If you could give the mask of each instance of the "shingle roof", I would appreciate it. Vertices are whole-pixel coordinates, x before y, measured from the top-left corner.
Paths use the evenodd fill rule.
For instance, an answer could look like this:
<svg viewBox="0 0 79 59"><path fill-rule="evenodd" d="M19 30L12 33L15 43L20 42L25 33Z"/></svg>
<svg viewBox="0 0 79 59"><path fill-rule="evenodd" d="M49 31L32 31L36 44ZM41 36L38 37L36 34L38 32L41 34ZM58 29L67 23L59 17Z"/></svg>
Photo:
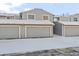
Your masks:
<svg viewBox="0 0 79 59"><path fill-rule="evenodd" d="M60 21L58 22L64 25L79 25L79 22L74 22L64 21Z"/></svg>
<svg viewBox="0 0 79 59"><path fill-rule="evenodd" d="M45 12L54 16L55 15L45 10L38 8L34 8L26 11L20 12L22 13L31 11L38 10Z"/></svg>
<svg viewBox="0 0 79 59"><path fill-rule="evenodd" d="M14 20L16 19L12 20L12 19L7 20L9 19L2 20L4 19L0 19L0 24L37 24L50 25L55 25L53 23L47 20Z"/></svg>
<svg viewBox="0 0 79 59"><path fill-rule="evenodd" d="M0 16L11 16L18 15L18 14L6 13L0 13Z"/></svg>

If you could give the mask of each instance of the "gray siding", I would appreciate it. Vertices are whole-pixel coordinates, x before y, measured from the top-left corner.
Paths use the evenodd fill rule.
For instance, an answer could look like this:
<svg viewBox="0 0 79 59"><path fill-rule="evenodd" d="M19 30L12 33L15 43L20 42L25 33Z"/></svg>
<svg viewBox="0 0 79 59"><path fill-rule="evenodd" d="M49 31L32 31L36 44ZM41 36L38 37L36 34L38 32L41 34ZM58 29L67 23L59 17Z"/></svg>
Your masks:
<svg viewBox="0 0 79 59"><path fill-rule="evenodd" d="M55 26L54 27L54 33L60 35L62 35L62 24L58 23L59 22L54 22Z"/></svg>
<svg viewBox="0 0 79 59"><path fill-rule="evenodd" d="M65 21L74 22L74 18L77 18L77 21L79 21L79 14L74 14L74 15L62 16L60 16L60 21Z"/></svg>
<svg viewBox="0 0 79 59"><path fill-rule="evenodd" d="M71 21L74 21L74 17L75 19L76 17L79 22L79 14L77 15L68 16L71 18Z"/></svg>
<svg viewBox="0 0 79 59"><path fill-rule="evenodd" d="M70 17L68 16L60 16L59 19L61 21L72 21Z"/></svg>
<svg viewBox="0 0 79 59"><path fill-rule="evenodd" d="M52 21L53 21L54 17L53 15L41 9L35 9L33 10L20 13L21 15L19 16L22 16L22 19L26 19L27 21L27 15L30 14L35 14L36 16L35 17L36 19L34 20L43 20L43 15L48 15L49 16L49 20Z"/></svg>
<svg viewBox="0 0 79 59"><path fill-rule="evenodd" d="M14 15L14 18L12 19L20 19L20 15Z"/></svg>
<svg viewBox="0 0 79 59"><path fill-rule="evenodd" d="M25 38L25 26L24 25L20 25L20 28L21 38Z"/></svg>
<svg viewBox="0 0 79 59"><path fill-rule="evenodd" d="M0 19L20 19L20 15L18 14L13 15L9 15L3 14L5 15L0 15Z"/></svg>

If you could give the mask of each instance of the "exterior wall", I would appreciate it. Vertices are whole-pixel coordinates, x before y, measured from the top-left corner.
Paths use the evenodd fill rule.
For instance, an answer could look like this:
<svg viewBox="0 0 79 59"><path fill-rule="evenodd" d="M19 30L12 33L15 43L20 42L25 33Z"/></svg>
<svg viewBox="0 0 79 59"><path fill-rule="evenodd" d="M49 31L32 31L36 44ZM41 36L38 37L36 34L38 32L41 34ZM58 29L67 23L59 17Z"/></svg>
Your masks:
<svg viewBox="0 0 79 59"><path fill-rule="evenodd" d="M27 15L29 14L33 14L37 16L35 16L36 19L34 20L43 20L43 16L45 15L49 16L49 20L53 21L54 16L42 10L31 10L33 11L29 11L23 12L21 13L22 19L27 19Z"/></svg>
<svg viewBox="0 0 79 59"><path fill-rule="evenodd" d="M63 21L71 21L71 18L68 16L62 16L58 18L60 19L58 20Z"/></svg>
<svg viewBox="0 0 79 59"><path fill-rule="evenodd" d="M21 38L25 38L25 26L24 25L20 25L20 31L21 35L20 33Z"/></svg>
<svg viewBox="0 0 79 59"><path fill-rule="evenodd" d="M59 22L54 22L55 26L54 27L54 33L60 35L62 35L62 24L58 23Z"/></svg>
<svg viewBox="0 0 79 59"><path fill-rule="evenodd" d="M0 19L14 19L14 16L0 16Z"/></svg>
<svg viewBox="0 0 79 59"><path fill-rule="evenodd" d="M13 16L0 16L0 19L20 19L20 16L15 16L17 15Z"/></svg>
<svg viewBox="0 0 79 59"><path fill-rule="evenodd" d="M0 19L7 19L7 17L5 16L0 16Z"/></svg>
<svg viewBox="0 0 79 59"><path fill-rule="evenodd" d="M14 19L20 19L20 15L14 15Z"/></svg>
<svg viewBox="0 0 79 59"><path fill-rule="evenodd" d="M9 13L0 15L0 19L9 19L7 18L14 19L23 19L27 20L27 15L30 14L35 14L36 16L35 15L35 20L43 20L43 16L45 15L48 16L49 20L53 22L54 16L55 15L50 14L50 13L45 11L41 9L35 9L33 10L24 12L17 14L7 14Z"/></svg>
<svg viewBox="0 0 79 59"><path fill-rule="evenodd" d="M79 22L79 14L75 14L75 15L64 16L60 16L60 21L65 21L74 22L74 18L78 18L77 19Z"/></svg>
<svg viewBox="0 0 79 59"><path fill-rule="evenodd" d="M65 35L63 36L79 36L79 26L75 26L74 25L70 26L64 26L64 33Z"/></svg>
<svg viewBox="0 0 79 59"><path fill-rule="evenodd" d="M75 19L76 17L79 22L79 15L73 15L68 17L72 18L71 19L71 21L74 21L74 17Z"/></svg>
<svg viewBox="0 0 79 59"><path fill-rule="evenodd" d="M8 15L5 14L4 15L0 15L0 19L20 19L20 15L18 14L10 15L6 14Z"/></svg>

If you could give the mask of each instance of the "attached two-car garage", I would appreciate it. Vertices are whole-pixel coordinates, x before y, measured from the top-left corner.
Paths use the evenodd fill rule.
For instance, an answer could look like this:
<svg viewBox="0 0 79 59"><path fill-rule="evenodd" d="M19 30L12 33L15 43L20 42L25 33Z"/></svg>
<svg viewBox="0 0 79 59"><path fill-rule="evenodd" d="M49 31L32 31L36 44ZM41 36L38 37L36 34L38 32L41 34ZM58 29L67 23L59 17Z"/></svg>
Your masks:
<svg viewBox="0 0 79 59"><path fill-rule="evenodd" d="M79 36L79 25L65 25L64 27L64 31L63 35L66 36ZM64 35L64 33L65 33L65 34Z"/></svg>
<svg viewBox="0 0 79 59"><path fill-rule="evenodd" d="M12 25L0 25L0 38L19 38L19 30L18 26Z"/></svg>
<svg viewBox="0 0 79 59"><path fill-rule="evenodd" d="M29 37L53 37L53 24L48 22L48 21L45 21L49 23L44 23L45 22L39 21L39 22L38 21L33 23L33 21L26 21L26 20L12 20L12 21L11 20L9 21L9 20L6 20L6 23L3 20L2 23L0 22L0 38L29 38ZM14 21L16 21L14 22ZM11 21L11 22L10 22ZM25 21L26 21L26 22Z"/></svg>
<svg viewBox="0 0 79 59"><path fill-rule="evenodd" d="M54 31L55 29L55 34L56 34L68 37L75 36L79 36L79 22L72 22L62 21L60 21L58 22L55 23L55 27Z"/></svg>
<svg viewBox="0 0 79 59"><path fill-rule="evenodd" d="M52 37L54 35L52 33L54 32L51 30L53 30L52 26L34 26L30 27L31 26L27 27L27 37Z"/></svg>

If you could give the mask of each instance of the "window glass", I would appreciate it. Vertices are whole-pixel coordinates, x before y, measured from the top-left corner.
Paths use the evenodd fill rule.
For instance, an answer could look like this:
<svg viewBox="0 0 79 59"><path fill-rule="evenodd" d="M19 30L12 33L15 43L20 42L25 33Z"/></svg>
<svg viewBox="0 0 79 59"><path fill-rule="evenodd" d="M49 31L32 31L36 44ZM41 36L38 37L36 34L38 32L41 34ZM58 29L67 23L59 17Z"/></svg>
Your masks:
<svg viewBox="0 0 79 59"><path fill-rule="evenodd" d="M28 19L34 19L34 15L28 15Z"/></svg>
<svg viewBox="0 0 79 59"><path fill-rule="evenodd" d="M7 19L10 19L10 17L7 17Z"/></svg>
<svg viewBox="0 0 79 59"><path fill-rule="evenodd" d="M48 20L48 16L43 16L43 20Z"/></svg>
<svg viewBox="0 0 79 59"><path fill-rule="evenodd" d="M74 21L78 21L77 18L74 18Z"/></svg>

